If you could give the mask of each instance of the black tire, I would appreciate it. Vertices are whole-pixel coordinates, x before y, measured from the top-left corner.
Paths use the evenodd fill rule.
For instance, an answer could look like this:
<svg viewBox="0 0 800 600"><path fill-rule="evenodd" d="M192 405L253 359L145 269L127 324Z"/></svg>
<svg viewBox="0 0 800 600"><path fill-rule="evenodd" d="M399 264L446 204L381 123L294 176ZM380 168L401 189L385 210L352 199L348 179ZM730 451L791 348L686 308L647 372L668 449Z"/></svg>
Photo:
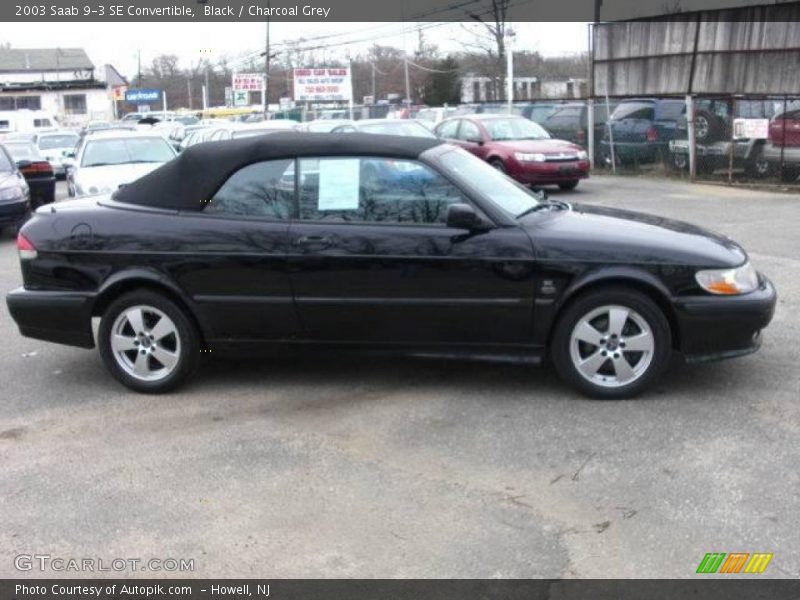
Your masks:
<svg viewBox="0 0 800 600"><path fill-rule="evenodd" d="M675 152L672 155L671 165L677 170L682 172L689 170L689 160L687 154Z"/></svg>
<svg viewBox="0 0 800 600"><path fill-rule="evenodd" d="M115 300L110 304L101 317L98 333L98 346L103 362L113 377L132 390L144 393L164 393L175 389L184 383L195 371L199 362L201 346L200 337L193 323L183 309L164 295L147 289L142 289L126 293ZM178 340L177 361L171 371L165 377L152 381L148 381L135 377L122 367L111 346L112 331L118 318L128 309L139 306L151 307L169 317L175 327L174 337ZM148 355L149 364L156 366L161 363L152 361ZM137 359L139 350L130 350Z"/></svg>
<svg viewBox="0 0 800 600"><path fill-rule="evenodd" d="M494 158L488 161L491 166L496 169L502 173L506 174L507 170L503 162L500 159Z"/></svg>
<svg viewBox="0 0 800 600"><path fill-rule="evenodd" d="M718 117L706 111L698 111L695 116L695 138L697 143L702 143L706 144L717 140L721 135L722 129Z"/></svg>
<svg viewBox="0 0 800 600"><path fill-rule="evenodd" d="M748 176L754 178L764 178L770 176L773 170L770 164L763 155L763 148L757 148L747 162L745 166L745 171Z"/></svg>
<svg viewBox="0 0 800 600"><path fill-rule="evenodd" d="M558 183L558 187L562 190L566 191L573 190L578 186L580 180L572 180L574 181L562 182Z"/></svg>
<svg viewBox="0 0 800 600"><path fill-rule="evenodd" d="M582 393L592 398L607 400L629 398L641 393L655 382L662 375L668 364L671 353L671 336L669 324L661 309L646 295L630 288L619 286L612 286L589 291L570 302L559 317L552 338L550 352L555 367L561 378ZM609 375L607 384L595 383L582 374L573 361L572 334L578 324L595 311L602 311L604 307L625 307L645 322L650 331L652 342L652 351L647 354L624 350L622 346L609 352L607 361L598 355L607 348L599 343L595 343L598 361L602 361L594 377L605 380L607 371L618 372L612 361L612 351L630 366L632 361L637 361L632 370L642 367L640 371L628 384L615 384L616 375ZM632 317L624 323L626 335L637 335L636 325ZM576 342L575 352L580 352L579 347L580 342ZM589 349L586 355L594 355L596 351ZM599 316L597 322L602 322L603 317ZM622 337L626 341L632 338ZM640 329L638 333L645 333Z"/></svg>
<svg viewBox="0 0 800 600"><path fill-rule="evenodd" d="M782 182L787 183L793 183L797 180L800 175L800 169L793 167L784 167L780 172L780 178Z"/></svg>

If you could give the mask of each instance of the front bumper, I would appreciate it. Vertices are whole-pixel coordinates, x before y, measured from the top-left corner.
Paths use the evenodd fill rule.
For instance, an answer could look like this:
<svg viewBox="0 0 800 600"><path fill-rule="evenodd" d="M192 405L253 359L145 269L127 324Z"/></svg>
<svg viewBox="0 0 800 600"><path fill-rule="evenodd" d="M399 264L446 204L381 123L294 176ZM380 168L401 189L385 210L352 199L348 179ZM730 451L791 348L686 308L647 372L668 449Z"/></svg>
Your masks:
<svg viewBox="0 0 800 600"><path fill-rule="evenodd" d="M518 163L509 170L509 175L518 182L525 184L542 184L567 182L588 177L590 165L587 159L582 161L553 161L537 163Z"/></svg>
<svg viewBox="0 0 800 600"><path fill-rule="evenodd" d="M6 300L8 308L22 335L28 337L46 341L87 348L95 347L91 327L91 311L94 300L94 294L78 292L35 291L18 288L7 294Z"/></svg>
<svg viewBox="0 0 800 600"><path fill-rule="evenodd" d="M762 276L759 290L740 296L699 296L677 299L675 303L681 350L687 362L701 362L739 356L755 352L761 345L761 330L769 324L773 316L777 300L777 292L769 280Z"/></svg>
<svg viewBox="0 0 800 600"><path fill-rule="evenodd" d="M21 199L10 202L4 202L0 203L0 226L20 223L26 219L30 213L31 206L28 198Z"/></svg>

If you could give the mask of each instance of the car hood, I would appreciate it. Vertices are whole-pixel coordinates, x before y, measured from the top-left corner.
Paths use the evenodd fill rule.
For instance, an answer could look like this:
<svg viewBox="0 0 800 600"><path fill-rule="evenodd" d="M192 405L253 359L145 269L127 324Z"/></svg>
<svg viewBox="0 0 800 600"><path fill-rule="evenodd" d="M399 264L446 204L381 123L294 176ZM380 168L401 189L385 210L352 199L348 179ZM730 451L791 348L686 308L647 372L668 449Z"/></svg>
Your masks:
<svg viewBox="0 0 800 600"><path fill-rule="evenodd" d="M74 176L75 183L85 190L94 187L101 193L115 190L121 185L127 184L147 174L162 165L164 163L134 163L127 164L91 167L81 167L76 170Z"/></svg>
<svg viewBox="0 0 800 600"><path fill-rule="evenodd" d="M707 268L727 268L742 265L747 259L746 253L738 244L726 237L688 223L643 213L590 205L576 204L569 210L546 213L533 213L523 218L521 222L532 238L538 257L543 260L567 260L593 262L636 264L671 264Z"/></svg>
<svg viewBox="0 0 800 600"><path fill-rule="evenodd" d="M565 152L572 153L584 150L579 146L568 141L553 139L545 139L541 140L519 140L491 142L515 152L536 153L561 153Z"/></svg>
<svg viewBox="0 0 800 600"><path fill-rule="evenodd" d="M64 158L65 154L70 152L74 149L71 147L62 147L58 148L52 148L45 150L40 150L41 155L48 160L60 160Z"/></svg>
<svg viewBox="0 0 800 600"><path fill-rule="evenodd" d="M11 172L0 172L0 189L1 189L15 185L19 185L20 182L15 173Z"/></svg>

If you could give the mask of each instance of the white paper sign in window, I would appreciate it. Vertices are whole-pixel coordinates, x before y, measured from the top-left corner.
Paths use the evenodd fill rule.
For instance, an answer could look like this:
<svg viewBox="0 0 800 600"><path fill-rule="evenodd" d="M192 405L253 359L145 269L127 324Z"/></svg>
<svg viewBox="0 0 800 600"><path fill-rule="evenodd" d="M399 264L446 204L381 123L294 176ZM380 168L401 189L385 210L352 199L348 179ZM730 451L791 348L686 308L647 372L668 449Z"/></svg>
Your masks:
<svg viewBox="0 0 800 600"><path fill-rule="evenodd" d="M319 183L318 210L322 211L331 210L357 210L359 206L360 159L330 159L319 161Z"/></svg>

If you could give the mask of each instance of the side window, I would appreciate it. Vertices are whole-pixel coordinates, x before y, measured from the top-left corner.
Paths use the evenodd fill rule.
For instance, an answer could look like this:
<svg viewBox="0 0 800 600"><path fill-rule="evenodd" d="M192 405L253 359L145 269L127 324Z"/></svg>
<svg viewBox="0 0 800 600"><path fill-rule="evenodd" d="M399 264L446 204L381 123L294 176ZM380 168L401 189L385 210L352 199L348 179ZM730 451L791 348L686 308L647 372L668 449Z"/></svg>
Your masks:
<svg viewBox="0 0 800 600"><path fill-rule="evenodd" d="M660 104L658 111L658 119L663 120L677 120L685 111L685 103L682 101L665 101Z"/></svg>
<svg viewBox="0 0 800 600"><path fill-rule="evenodd" d="M236 172L225 182L204 207L204 213L220 215L255 217L283 220L291 219L293 212L295 181L294 172L294 161L289 159L253 163Z"/></svg>
<svg viewBox="0 0 800 600"><path fill-rule="evenodd" d="M438 136L442 138L449 139L455 139L459 124L460 120L454 118L453 120L442 123L437 132Z"/></svg>
<svg viewBox="0 0 800 600"><path fill-rule="evenodd" d="M474 123L467 120L463 120L460 130L458 134L458 139L465 141L473 142L480 141L482 138L479 127Z"/></svg>
<svg viewBox="0 0 800 600"><path fill-rule="evenodd" d="M352 222L420 224L443 224L449 204L466 202L459 190L443 177L427 166L414 161L374 158L300 159L300 188L299 192L300 218L304 220Z"/></svg>

